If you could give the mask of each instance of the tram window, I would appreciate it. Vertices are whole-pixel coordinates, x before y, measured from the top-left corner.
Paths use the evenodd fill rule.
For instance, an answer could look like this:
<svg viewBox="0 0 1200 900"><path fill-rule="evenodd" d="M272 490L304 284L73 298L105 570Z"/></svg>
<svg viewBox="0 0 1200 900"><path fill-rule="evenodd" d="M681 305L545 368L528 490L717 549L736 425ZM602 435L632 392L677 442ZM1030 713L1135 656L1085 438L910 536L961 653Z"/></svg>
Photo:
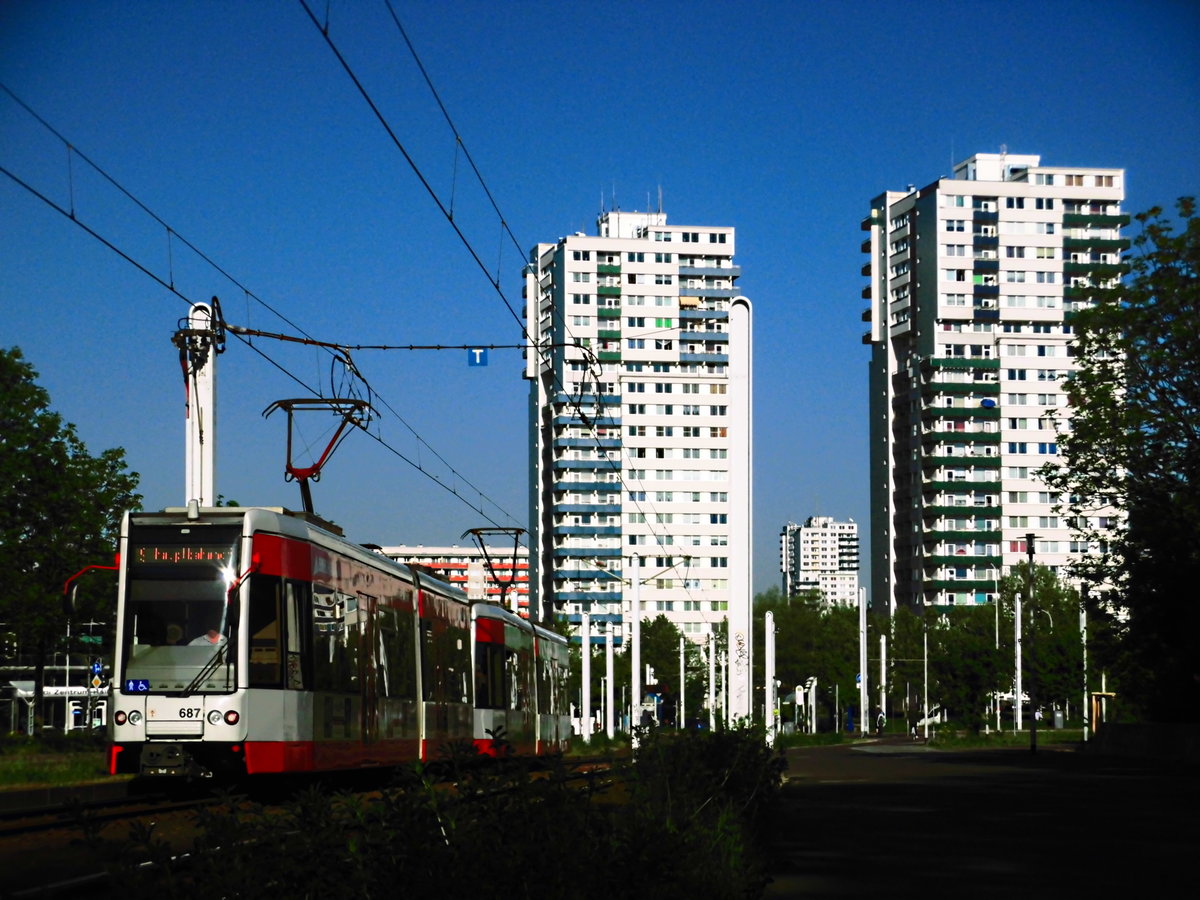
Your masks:
<svg viewBox="0 0 1200 900"><path fill-rule="evenodd" d="M505 686L505 650L503 646L479 641L476 647L475 676L476 707L482 709L502 709L506 707L505 699L507 694Z"/></svg>
<svg viewBox="0 0 1200 900"><path fill-rule="evenodd" d="M285 612L286 620L285 639L286 643L285 670L286 685L289 689L304 690L311 679L309 668L305 663L308 631L304 626L307 622L309 612L310 588L308 583L297 581L287 581L285 593Z"/></svg>
<svg viewBox="0 0 1200 900"><path fill-rule="evenodd" d="M345 692L356 692L359 686L358 657L361 625L357 599L326 590L314 597L314 624L313 681L315 689Z"/></svg>
<svg viewBox="0 0 1200 900"><path fill-rule="evenodd" d="M250 649L249 680L251 687L281 687L280 627L279 618L282 582L278 576L255 575L251 578L249 615Z"/></svg>

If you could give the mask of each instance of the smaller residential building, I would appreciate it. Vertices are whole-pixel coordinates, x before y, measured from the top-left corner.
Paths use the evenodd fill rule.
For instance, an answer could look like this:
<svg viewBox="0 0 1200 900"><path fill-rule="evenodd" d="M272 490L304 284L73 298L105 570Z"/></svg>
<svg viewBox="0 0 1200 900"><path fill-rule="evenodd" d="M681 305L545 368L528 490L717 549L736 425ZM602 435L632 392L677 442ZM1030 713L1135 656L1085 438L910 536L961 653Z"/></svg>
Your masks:
<svg viewBox="0 0 1200 900"><path fill-rule="evenodd" d="M802 526L789 521L780 534L782 587L786 597L813 590L818 591L827 604L857 605L859 585L859 554L858 525L853 521L839 522L830 517L809 517Z"/></svg>
<svg viewBox="0 0 1200 900"><path fill-rule="evenodd" d="M462 589L471 600L500 603L502 597L506 608L524 617L528 617L528 548L521 546L515 548L487 546L487 555L477 546L463 547L453 545L442 547L408 546L383 547L380 552L398 562L424 566L441 578Z"/></svg>

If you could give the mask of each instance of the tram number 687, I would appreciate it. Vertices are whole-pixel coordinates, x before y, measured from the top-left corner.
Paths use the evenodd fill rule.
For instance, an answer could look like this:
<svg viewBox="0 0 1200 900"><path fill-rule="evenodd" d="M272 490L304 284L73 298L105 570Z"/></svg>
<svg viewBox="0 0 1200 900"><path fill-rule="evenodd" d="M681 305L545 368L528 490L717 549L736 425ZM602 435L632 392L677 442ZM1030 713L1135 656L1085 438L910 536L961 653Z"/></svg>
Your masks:
<svg viewBox="0 0 1200 900"><path fill-rule="evenodd" d="M201 708L181 708L179 714L181 719L197 719L201 717L202 713Z"/></svg>

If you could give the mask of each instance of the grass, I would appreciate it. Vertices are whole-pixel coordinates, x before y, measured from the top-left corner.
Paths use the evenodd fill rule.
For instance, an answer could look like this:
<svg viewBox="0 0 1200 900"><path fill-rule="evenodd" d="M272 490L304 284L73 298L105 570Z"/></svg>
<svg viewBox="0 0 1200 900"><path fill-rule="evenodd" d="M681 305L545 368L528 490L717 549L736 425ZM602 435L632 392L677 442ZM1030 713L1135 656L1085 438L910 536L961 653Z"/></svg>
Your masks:
<svg viewBox="0 0 1200 900"><path fill-rule="evenodd" d="M21 736L0 737L0 788L39 787L50 785L73 784L106 778L103 737L82 734L65 736L55 735L32 739Z"/></svg>

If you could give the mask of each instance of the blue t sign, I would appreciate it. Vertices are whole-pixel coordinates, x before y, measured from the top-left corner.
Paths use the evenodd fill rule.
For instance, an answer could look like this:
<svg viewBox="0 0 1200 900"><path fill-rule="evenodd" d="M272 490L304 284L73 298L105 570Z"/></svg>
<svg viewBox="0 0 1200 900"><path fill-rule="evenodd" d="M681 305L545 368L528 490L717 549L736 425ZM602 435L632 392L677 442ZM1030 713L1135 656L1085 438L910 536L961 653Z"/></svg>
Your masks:
<svg viewBox="0 0 1200 900"><path fill-rule="evenodd" d="M488 353L486 348L470 348L468 351L468 365L472 367L477 366L488 366Z"/></svg>

